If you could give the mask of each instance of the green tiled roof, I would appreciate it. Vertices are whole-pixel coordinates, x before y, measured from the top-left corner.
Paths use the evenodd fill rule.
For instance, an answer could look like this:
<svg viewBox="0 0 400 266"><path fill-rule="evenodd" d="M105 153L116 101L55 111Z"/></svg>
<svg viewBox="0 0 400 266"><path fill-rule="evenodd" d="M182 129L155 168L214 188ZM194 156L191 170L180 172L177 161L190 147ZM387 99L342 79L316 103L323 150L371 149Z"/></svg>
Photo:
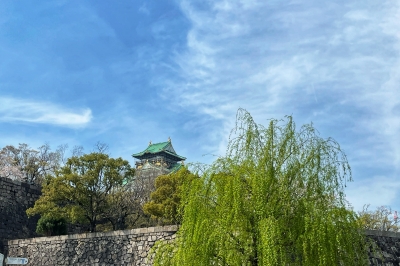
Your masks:
<svg viewBox="0 0 400 266"><path fill-rule="evenodd" d="M166 153L172 155L181 159L181 160L185 160L187 158L182 156L181 156L175 153L173 153L169 151L165 151Z"/></svg>
<svg viewBox="0 0 400 266"><path fill-rule="evenodd" d="M143 152L155 153L165 150L170 143L171 142L163 142L161 143L157 143L149 145L147 149Z"/></svg>
<svg viewBox="0 0 400 266"><path fill-rule="evenodd" d="M182 160L185 160L186 158L168 150L169 146L173 147L170 141L166 141L168 142L163 142L159 143L151 144L143 151L132 155L134 157L140 157L147 153L154 154L161 152L165 152L166 153L174 156Z"/></svg>
<svg viewBox="0 0 400 266"><path fill-rule="evenodd" d="M177 163L170 169L170 173L173 173L177 171L183 167L183 165L179 163Z"/></svg>

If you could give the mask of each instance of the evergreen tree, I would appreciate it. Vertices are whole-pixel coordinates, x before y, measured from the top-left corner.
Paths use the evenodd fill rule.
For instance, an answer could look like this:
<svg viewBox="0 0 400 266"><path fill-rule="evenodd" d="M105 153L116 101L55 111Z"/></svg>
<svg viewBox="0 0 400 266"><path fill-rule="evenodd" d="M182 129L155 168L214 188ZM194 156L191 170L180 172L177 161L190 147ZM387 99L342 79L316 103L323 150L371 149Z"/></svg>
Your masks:
<svg viewBox="0 0 400 266"><path fill-rule="evenodd" d="M190 182L197 177L190 172L187 168L183 167L176 172L165 175L158 176L155 181L156 190L151 193L151 201L147 202L143 207L145 213L150 214L153 219L157 219L163 224L181 224L181 216L180 209L182 193L183 193L182 188L186 182Z"/></svg>
<svg viewBox="0 0 400 266"><path fill-rule="evenodd" d="M37 234L42 234L48 236L64 235L67 234L67 222L65 218L55 218L46 216L42 216L38 221L36 229Z"/></svg>
<svg viewBox="0 0 400 266"><path fill-rule="evenodd" d="M29 216L38 215L54 218L65 218L70 222L80 222L89 224L91 233L96 230L96 226L100 221L116 217L109 217L114 213L109 211L117 206L110 204L116 201L109 198L116 196L113 193L116 189L133 178L134 170L130 167L129 162L120 158L114 159L103 153L99 152L93 152L93 153L70 157L64 166L52 176L48 176L42 187L42 195L35 203L34 207L30 208L26 211Z"/></svg>

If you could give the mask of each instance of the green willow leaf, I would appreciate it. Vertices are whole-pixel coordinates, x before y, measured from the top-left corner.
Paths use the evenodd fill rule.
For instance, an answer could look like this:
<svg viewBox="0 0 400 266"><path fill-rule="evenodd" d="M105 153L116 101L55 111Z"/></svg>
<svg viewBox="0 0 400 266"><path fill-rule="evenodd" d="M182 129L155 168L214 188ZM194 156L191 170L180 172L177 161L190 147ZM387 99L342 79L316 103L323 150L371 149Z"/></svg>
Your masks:
<svg viewBox="0 0 400 266"><path fill-rule="evenodd" d="M182 198L184 212L182 224L174 242L158 243L154 250L154 265L238 265L303 265L364 265L367 259L366 242L357 222L355 214L350 210L345 198L343 190L346 183L351 181L351 170L344 153L337 142L330 138L322 139L312 125L304 125L298 130L290 115L283 120L270 120L268 127L256 124L248 112L240 108L237 115L236 128L232 131L226 156L218 159L204 172L203 176L184 188L187 192Z"/></svg>

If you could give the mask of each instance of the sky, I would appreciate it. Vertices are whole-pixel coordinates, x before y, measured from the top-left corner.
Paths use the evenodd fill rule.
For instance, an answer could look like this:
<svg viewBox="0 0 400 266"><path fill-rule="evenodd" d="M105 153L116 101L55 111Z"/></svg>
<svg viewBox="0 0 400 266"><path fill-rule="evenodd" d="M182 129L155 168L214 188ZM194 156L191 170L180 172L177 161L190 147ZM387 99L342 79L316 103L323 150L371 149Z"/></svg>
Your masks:
<svg viewBox="0 0 400 266"><path fill-rule="evenodd" d="M347 185L346 192L347 198L355 210L361 210L364 204L371 204L371 209L385 204L400 211L400 1L386 0L377 1L263 0L122 0L116 1L94 0L55 0L51 1L3 0L0 4L0 147L25 143L35 148L47 143L55 150L59 145L82 146L89 152L97 142L108 143L110 155L134 162L131 154L144 150L150 142L165 142L170 137L177 153L188 158L187 162L211 163L218 156L224 155L230 130L234 127L237 109L243 108L250 112L257 123L267 125L270 118L280 119L287 115L292 115L297 125L312 123L323 138L334 137L347 155L355 181Z"/></svg>

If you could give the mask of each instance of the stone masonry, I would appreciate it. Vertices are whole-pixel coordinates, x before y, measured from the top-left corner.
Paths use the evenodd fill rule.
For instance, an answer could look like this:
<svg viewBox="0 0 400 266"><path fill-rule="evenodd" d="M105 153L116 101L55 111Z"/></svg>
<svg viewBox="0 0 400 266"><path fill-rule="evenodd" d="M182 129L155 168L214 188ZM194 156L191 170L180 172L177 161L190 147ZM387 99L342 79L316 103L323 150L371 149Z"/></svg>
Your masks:
<svg viewBox="0 0 400 266"><path fill-rule="evenodd" d="M148 258L149 251L156 241L161 240L170 240L175 238L175 234L177 230L177 226L165 226L163 227L156 227L99 233L91 233L49 237L42 237L29 239L9 240L6 249L6 255L13 257L24 257L29 259L28 265L42 266L43 265L53 266L60 265L75 265L79 266L88 265L102 266L109 265L124 265L145 266L152 265ZM368 239L372 240L372 246L369 253L369 265L376 265L389 266L400 265L400 233L376 231L371 231L367 230L366 233Z"/></svg>
<svg viewBox="0 0 400 266"><path fill-rule="evenodd" d="M156 241L163 239L168 240L174 239L177 228L176 226L165 226L163 227L156 227L98 233L90 233L60 236L25 239L9 240L5 248L6 254L11 257L24 257L29 259L28 265L40 266L45 265L53 266L60 265L75 265L79 266L88 265L102 266L109 265L123 265L146 266L151 265L147 258L149 251ZM369 254L369 265L376 265L389 266L400 265L400 233L376 231L367 230L366 235L372 242Z"/></svg>
<svg viewBox="0 0 400 266"><path fill-rule="evenodd" d="M35 201L40 197L41 192L41 188L30 184L12 180L8 178L0 177L0 253L4 253L4 242L9 239L36 237L35 229L39 217L28 218L25 212L28 208L33 206Z"/></svg>
<svg viewBox="0 0 400 266"><path fill-rule="evenodd" d="M396 265L396 266L400 265L400 233L383 231L366 230L366 234L368 238L372 240L373 244L370 248L369 255L370 261L370 265L377 265L392 266Z"/></svg>
<svg viewBox="0 0 400 266"><path fill-rule="evenodd" d="M69 265L83 266L90 265L100 266L125 265L144 266L150 265L147 256L149 251L156 241L161 239L168 240L174 239L177 228L176 226L165 226L163 227L153 227L128 230L97 233L90 233L49 237L42 237L29 239L9 240L6 249L6 255L10 257L21 257L28 258L29 262L27 265L31 265L40 266L44 265L48 266Z"/></svg>

